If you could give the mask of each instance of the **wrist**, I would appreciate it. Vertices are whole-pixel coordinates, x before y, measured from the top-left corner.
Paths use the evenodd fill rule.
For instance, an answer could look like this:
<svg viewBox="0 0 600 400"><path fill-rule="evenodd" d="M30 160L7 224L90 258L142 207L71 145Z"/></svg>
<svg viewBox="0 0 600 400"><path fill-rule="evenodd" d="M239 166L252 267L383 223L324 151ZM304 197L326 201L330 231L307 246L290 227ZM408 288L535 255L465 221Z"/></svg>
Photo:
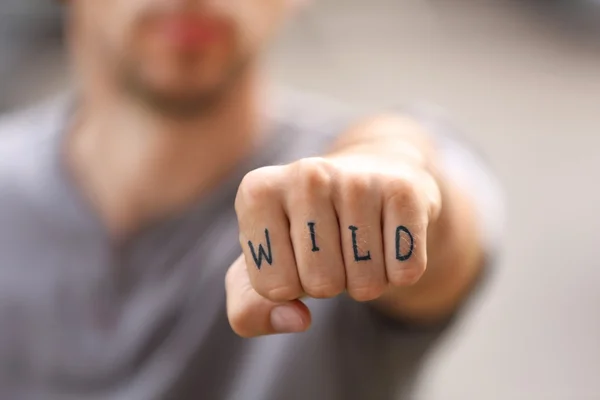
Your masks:
<svg viewBox="0 0 600 400"><path fill-rule="evenodd" d="M392 115L383 115L366 120L343 133L334 143L326 157L336 158L343 156L355 155L374 156L380 159L387 159L391 161L401 161L422 167L428 167L431 159L435 158L435 146L430 136L422 126L416 121L407 117Z"/></svg>

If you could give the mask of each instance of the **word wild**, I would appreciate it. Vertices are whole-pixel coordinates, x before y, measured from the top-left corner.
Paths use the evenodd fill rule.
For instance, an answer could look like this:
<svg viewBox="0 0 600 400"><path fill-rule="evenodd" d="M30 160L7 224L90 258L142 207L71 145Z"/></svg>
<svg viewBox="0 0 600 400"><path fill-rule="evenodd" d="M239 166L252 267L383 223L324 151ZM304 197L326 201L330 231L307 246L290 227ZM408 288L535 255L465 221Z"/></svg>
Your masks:
<svg viewBox="0 0 600 400"><path fill-rule="evenodd" d="M414 237L407 227L403 226L398 226L395 235L395 251L397 260L403 262L409 260L413 254L414 248ZM265 229L266 248L262 244L258 244L258 248L254 245L252 241L248 241L248 245L252 256L258 270L262 269L263 259L268 265L273 265L273 257L269 230ZM359 228L351 225L347 228L351 231L352 239L352 244L355 262L362 262L371 260L371 255L370 251L360 254L357 241L357 233ZM316 222L308 222L307 226L309 230L312 247L312 252L319 252L320 250L316 240ZM409 249L404 253L402 253L401 244L403 236L408 245Z"/></svg>

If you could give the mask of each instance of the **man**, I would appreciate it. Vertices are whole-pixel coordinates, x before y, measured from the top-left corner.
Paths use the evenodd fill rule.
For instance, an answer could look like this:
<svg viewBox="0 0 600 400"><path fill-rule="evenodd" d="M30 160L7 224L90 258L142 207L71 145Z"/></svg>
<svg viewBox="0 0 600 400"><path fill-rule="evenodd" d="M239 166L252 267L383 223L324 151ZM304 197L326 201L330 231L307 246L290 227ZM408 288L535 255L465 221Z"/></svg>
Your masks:
<svg viewBox="0 0 600 400"><path fill-rule="evenodd" d="M410 395L422 356L467 297L481 274L495 231L494 185L474 157L440 132L438 121L412 114L384 115L358 120L341 112L328 111L319 100L301 95L266 101L259 74L261 50L294 5L288 0L188 1L158 0L72 0L67 31L78 85L73 95L4 120L0 142L0 335L1 399L386 399Z"/></svg>

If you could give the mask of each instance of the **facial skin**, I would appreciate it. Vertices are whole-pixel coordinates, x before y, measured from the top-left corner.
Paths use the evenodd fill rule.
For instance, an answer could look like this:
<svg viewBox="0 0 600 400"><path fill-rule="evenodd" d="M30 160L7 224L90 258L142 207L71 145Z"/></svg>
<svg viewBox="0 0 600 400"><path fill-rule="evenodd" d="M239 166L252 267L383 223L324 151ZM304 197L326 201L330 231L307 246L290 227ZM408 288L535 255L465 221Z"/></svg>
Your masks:
<svg viewBox="0 0 600 400"><path fill-rule="evenodd" d="M97 91L110 87L131 97L156 111L178 117L195 116L214 105L244 74L253 64L263 48L285 16L290 0L72 0L70 31L76 57L83 66L84 82L93 82Z"/></svg>

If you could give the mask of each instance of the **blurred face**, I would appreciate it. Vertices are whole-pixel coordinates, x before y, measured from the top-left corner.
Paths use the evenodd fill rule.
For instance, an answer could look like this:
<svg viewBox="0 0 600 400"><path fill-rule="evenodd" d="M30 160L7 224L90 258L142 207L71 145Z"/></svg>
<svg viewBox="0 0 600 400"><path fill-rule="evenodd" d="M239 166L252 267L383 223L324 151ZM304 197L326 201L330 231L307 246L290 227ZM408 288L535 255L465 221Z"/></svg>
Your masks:
<svg viewBox="0 0 600 400"><path fill-rule="evenodd" d="M194 114L213 103L238 80L282 20L286 10L287 0L71 0L72 10L71 31L73 41L86 69L94 69L124 92L135 97L149 105L171 113Z"/></svg>

